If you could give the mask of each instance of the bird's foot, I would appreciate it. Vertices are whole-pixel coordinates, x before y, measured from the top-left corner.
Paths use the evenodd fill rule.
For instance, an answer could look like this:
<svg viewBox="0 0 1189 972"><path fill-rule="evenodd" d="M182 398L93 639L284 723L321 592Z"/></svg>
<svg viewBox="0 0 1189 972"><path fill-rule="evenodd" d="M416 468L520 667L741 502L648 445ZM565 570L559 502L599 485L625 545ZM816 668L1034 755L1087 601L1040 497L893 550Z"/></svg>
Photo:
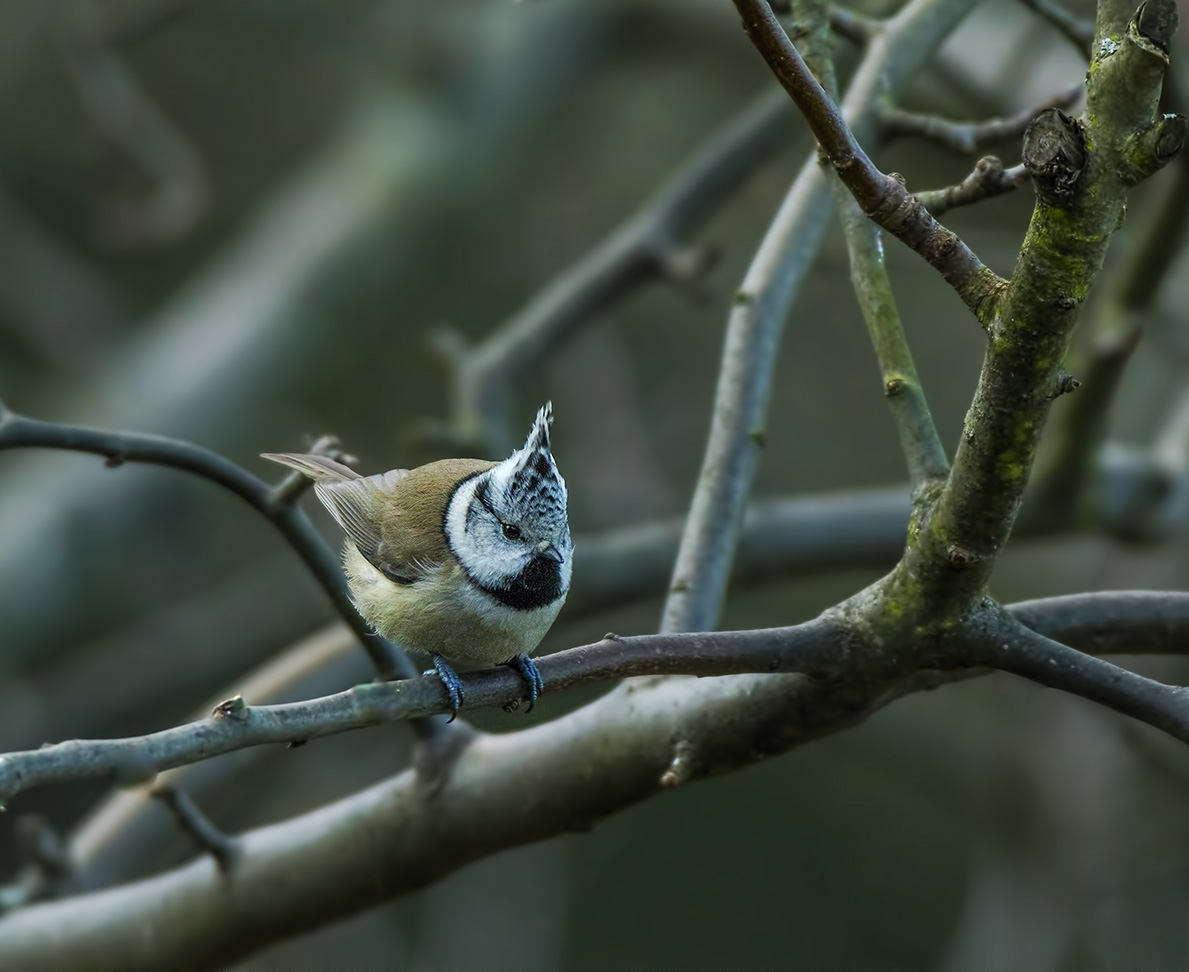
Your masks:
<svg viewBox="0 0 1189 972"><path fill-rule="evenodd" d="M543 680L536 665L528 655L520 654L505 664L520 675L527 685L529 693L529 703L525 711L531 711L544 688Z"/></svg>
<svg viewBox="0 0 1189 972"><path fill-rule="evenodd" d="M433 668L422 673L426 675L436 674L446 690L451 704L452 712L449 722L454 722L463 701L463 694L460 680L457 674L453 669L439 654L432 655Z"/></svg>

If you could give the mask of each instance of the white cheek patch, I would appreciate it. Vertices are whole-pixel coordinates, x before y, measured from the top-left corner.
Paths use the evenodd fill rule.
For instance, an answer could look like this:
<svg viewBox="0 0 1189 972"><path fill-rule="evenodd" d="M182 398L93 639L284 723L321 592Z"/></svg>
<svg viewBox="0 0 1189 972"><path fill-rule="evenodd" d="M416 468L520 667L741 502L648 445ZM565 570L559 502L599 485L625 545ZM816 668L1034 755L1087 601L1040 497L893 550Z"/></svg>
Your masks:
<svg viewBox="0 0 1189 972"><path fill-rule="evenodd" d="M523 546L503 538L501 525L475 498L476 491L484 479L482 475L467 481L457 489L448 506L445 525L447 541L452 551L472 579L481 586L492 587L504 586L519 574L529 560L529 555Z"/></svg>

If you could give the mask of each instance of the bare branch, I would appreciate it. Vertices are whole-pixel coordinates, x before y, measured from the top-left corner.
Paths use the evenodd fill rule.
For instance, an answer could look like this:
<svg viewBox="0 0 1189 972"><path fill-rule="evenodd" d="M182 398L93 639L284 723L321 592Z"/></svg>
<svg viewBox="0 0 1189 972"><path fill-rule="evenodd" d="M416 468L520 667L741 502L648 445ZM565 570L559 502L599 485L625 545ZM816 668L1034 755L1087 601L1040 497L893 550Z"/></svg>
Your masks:
<svg viewBox="0 0 1189 972"><path fill-rule="evenodd" d="M1089 75L1086 113L1076 120L1057 110L1044 111L1028 128L1022 153L1037 192L1037 204L1009 285L998 308L977 389L954 460L952 475L931 514L929 529L920 531L906 561L917 580L948 602L978 600L1015 521L1047 414L1062 382L1064 355L1082 303L1098 275L1110 237L1122 216L1129 188L1167 163L1179 150L1185 138L1185 119L1157 113L1166 58L1157 44L1138 34L1097 57ZM1156 0L1145 5L1145 29L1161 34L1176 22L1173 0ZM1111 29L1112 14L1101 18L1100 29Z"/></svg>
<svg viewBox="0 0 1189 972"><path fill-rule="evenodd" d="M1026 168L1021 164L1006 170L998 157L986 156L977 162L974 169L961 183L938 190L928 190L914 193L915 198L936 218L954 208L974 204L995 196L1009 192L1030 181Z"/></svg>
<svg viewBox="0 0 1189 972"><path fill-rule="evenodd" d="M822 173L815 156L805 163L755 254L731 310L705 455L662 616L662 630L707 630L716 623L730 572L739 526L763 442L767 403L777 348L789 306L823 236L830 211ZM874 107L885 92L898 93L968 10L971 0L913 0L897 16L858 67L842 109L848 121L863 135L874 135ZM764 15L775 21L764 3Z"/></svg>
<svg viewBox="0 0 1189 972"><path fill-rule="evenodd" d="M557 721L518 733L479 737L463 752L444 788L431 796L409 772L305 816L245 834L233 882L225 881L208 859L104 892L24 909L0 922L0 952L13 967L38 972L70 968L71 972L177 970L220 968L264 945L424 886L467 862L502 849L591 826L615 812L680 785L725 772L853 725L899 696L973 673L917 674L899 680L874 666L867 652L855 652L848 661L867 676L845 685L793 675L756 675L709 679L659 679L631 683ZM1143 644L1134 639L1119 648L1183 652L1189 643L1189 594L1167 595L1183 605L1183 626ZM1062 602L1058 614L1071 624L1096 610L1088 601L1077 611ZM1043 602L1030 603L1029 619L1044 622ZM1066 634L1059 619L1046 631L1055 638ZM1136 596L1104 594L1100 604ZM512 673L481 673L479 681Z"/></svg>
<svg viewBox="0 0 1189 972"><path fill-rule="evenodd" d="M240 846L238 841L218 829L202 812L186 792L173 786L166 785L153 787L152 796L169 808L180 826L202 850L210 854L223 873L229 874L240 854Z"/></svg>
<svg viewBox="0 0 1189 972"><path fill-rule="evenodd" d="M106 431L27 418L6 410L0 414L0 450L19 448L45 448L90 453L106 457L107 465L114 467L127 462L140 462L177 468L220 485L253 507L277 528L329 596L339 614L354 631L382 677L412 677L419 673L399 649L374 634L353 607L337 560L303 512L294 506L274 503L270 485L224 457L195 444L156 435Z"/></svg>
<svg viewBox="0 0 1189 972"><path fill-rule="evenodd" d="M865 213L929 262L957 292L981 323L988 319L1005 281L986 268L959 237L936 221L909 193L902 179L884 174L872 163L848 126L845 118L812 74L764 0L735 0L746 32L805 117L836 172L856 198Z"/></svg>
<svg viewBox="0 0 1189 972"><path fill-rule="evenodd" d="M313 701L249 707L239 696L217 707L210 718L152 734L120 740L66 742L0 757L0 804L31 787L80 778L110 778L125 786L152 780L159 772L251 746L301 742L347 731L451 711L441 680L431 676L392 682L373 682ZM616 636L541 658L537 663L547 691L553 692L581 684L642 675L717 675L750 672L794 671L823 678L837 677L847 654L839 648L843 630L836 620L821 619L794 627L713 635L651 635L620 638ZM460 676L469 710L520 701L525 688L518 674L504 667Z"/></svg>
<svg viewBox="0 0 1189 972"><path fill-rule="evenodd" d="M796 126L781 92L770 90L719 131L647 201L597 247L552 280L480 344L465 349L454 337L444 342L445 358L453 374L453 417L444 425L430 423L421 429L421 437L456 448L484 447L502 453L512 444L506 421L505 395L510 382L583 323L648 280L679 277L683 242L729 198L758 168L788 142ZM684 275L704 264L692 266L685 260Z"/></svg>
<svg viewBox="0 0 1189 972"><path fill-rule="evenodd" d="M1173 162L1171 183L1156 204L1120 234L1124 255L1117 273L1108 275L1108 291L1094 304L1086 329L1085 341L1071 368L1082 380L1083 390L1055 414L1050 448L1041 452L1033 487L1033 512L1056 527L1066 528L1076 522L1092 489L1094 465L1107 434L1108 416L1125 369L1148 324L1189 225L1189 162L1182 157ZM1187 82L1183 65L1170 65L1164 94L1178 111L1185 111L1183 89ZM1122 525L1125 533L1141 533L1142 524Z"/></svg>
<svg viewBox="0 0 1189 972"><path fill-rule="evenodd" d="M1189 689L1168 685L1139 675L1045 637L1019 624L1014 630L1006 629L997 634L984 655L986 663L994 667L1096 702L1168 733L1183 742L1189 743Z"/></svg>
<svg viewBox="0 0 1189 972"><path fill-rule="evenodd" d="M880 228L868 219L835 172L829 178L831 192L848 246L852 283L880 365L883 388L895 421L913 489L933 480L943 480L949 471L948 459L933 422L903 329L885 262ZM824 0L797 0L793 9L803 28L802 39L807 63L832 99L837 93Z"/></svg>
<svg viewBox="0 0 1189 972"><path fill-rule="evenodd" d="M934 116L906 110L891 104L885 105L881 111L881 134L888 139L910 136L924 138L938 143L955 152L966 154L978 152L997 142L1021 137L1033 118L1046 108L1068 108L1080 98L1086 88L1083 82L1078 82L1039 105L1031 106L1010 117L977 122L956 122Z"/></svg>
<svg viewBox="0 0 1189 972"><path fill-rule="evenodd" d="M125 786L149 780L162 771L251 746L297 742L450 710L441 682L431 677L360 685L343 692L305 702L250 706L239 696L220 705L208 719L147 735L119 740L66 742L0 757L0 801L33 787L73 779L108 777ZM644 675L718 675L795 672L826 682L870 678L887 663L875 657L857 656L847 650L849 632L839 616L829 613L816 620L791 627L707 634L664 634L608 638L541 658L537 663L550 693L583 684ZM1177 652L1189 649L1189 594L1122 592L1028 602L1014 609L1039 630L1054 632L1105 653ZM502 705L520 698L524 688L516 674L504 668L461 675L469 708ZM901 678L934 659L921 661L907 653L895 662ZM983 656L958 654L962 665L988 664ZM1018 625L1012 624L993 636L1008 641ZM1022 663L1012 657L1001 668L1016 672Z"/></svg>

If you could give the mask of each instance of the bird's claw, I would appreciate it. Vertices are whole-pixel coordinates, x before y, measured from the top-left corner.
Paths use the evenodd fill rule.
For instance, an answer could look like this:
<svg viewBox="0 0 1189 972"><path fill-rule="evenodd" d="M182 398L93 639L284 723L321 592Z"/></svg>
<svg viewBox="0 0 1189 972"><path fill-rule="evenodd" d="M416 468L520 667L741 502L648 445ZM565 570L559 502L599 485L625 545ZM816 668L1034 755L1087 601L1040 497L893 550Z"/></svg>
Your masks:
<svg viewBox="0 0 1189 972"><path fill-rule="evenodd" d="M448 695L452 711L451 716L447 723L453 722L456 718L463 701L463 694L460 680L457 674L449 664L439 655L434 654L432 658L434 668L423 674L436 674L442 683Z"/></svg>
<svg viewBox="0 0 1189 972"><path fill-rule="evenodd" d="M536 665L529 656L522 654L513 658L506 664L520 675L527 685L529 693L529 703L525 711L531 711L544 688L543 680Z"/></svg>

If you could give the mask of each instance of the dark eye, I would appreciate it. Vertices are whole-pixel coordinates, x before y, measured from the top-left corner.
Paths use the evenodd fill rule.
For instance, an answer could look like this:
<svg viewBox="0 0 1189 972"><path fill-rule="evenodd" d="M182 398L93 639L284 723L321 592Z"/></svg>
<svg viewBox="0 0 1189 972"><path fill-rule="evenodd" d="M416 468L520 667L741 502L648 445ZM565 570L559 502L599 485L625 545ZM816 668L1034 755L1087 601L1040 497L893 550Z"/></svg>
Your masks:
<svg viewBox="0 0 1189 972"><path fill-rule="evenodd" d="M510 540L518 540L521 536L521 530L516 524L504 524L502 529L505 537Z"/></svg>

